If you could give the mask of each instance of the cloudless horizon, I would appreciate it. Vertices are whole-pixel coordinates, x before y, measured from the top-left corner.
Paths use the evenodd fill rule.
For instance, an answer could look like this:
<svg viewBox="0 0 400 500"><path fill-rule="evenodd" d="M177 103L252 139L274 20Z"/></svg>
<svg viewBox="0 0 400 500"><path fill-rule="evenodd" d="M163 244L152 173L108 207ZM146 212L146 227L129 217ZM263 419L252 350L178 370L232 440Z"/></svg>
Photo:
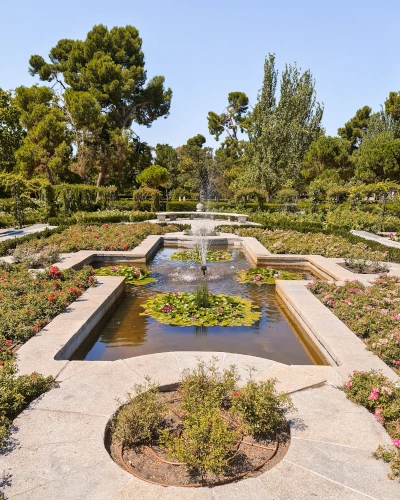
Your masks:
<svg viewBox="0 0 400 500"><path fill-rule="evenodd" d="M256 104L258 92L262 85L264 60L268 53L276 53L276 64L281 73L285 63L297 63L302 70L310 69L316 81L317 100L324 103L323 125L328 135L337 135L337 129L352 117L359 108L367 104L377 112L391 91L400 91L400 64L398 58L398 20L400 16L400 1L384 0L379 4L371 0L351 4L347 1L325 2L314 0L275 2L268 0L190 2L181 0L141 2L121 0L117 2L85 0L61 3L22 0L16 3L8 2L2 5L0 23L0 61L1 69L0 88L11 90L20 85L30 86L40 81L27 73L31 54L39 54L47 59L49 51L61 38L82 39L95 24L103 24L108 27L134 25L142 38L148 79L158 74L165 76L166 86L172 88L173 94L170 116L166 119L160 118L149 128L133 125L133 130L145 141L154 146L158 143L168 143L175 147L183 144L191 137L201 132L207 139L207 146L216 148L219 144L207 132L207 111L222 112L226 106L228 92L243 91L248 95L251 105Z"/></svg>

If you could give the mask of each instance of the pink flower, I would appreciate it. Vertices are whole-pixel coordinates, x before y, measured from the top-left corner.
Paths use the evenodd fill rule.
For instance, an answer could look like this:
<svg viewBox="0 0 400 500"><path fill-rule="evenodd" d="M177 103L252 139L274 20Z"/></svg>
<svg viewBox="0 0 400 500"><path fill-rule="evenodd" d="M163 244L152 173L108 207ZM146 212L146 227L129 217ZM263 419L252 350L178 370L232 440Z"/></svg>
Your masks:
<svg viewBox="0 0 400 500"><path fill-rule="evenodd" d="M352 385L352 381L349 380L346 384L347 387L351 387Z"/></svg>
<svg viewBox="0 0 400 500"><path fill-rule="evenodd" d="M224 309L220 307L217 308L218 311L222 311Z"/></svg>
<svg viewBox="0 0 400 500"><path fill-rule="evenodd" d="M369 396L368 395L368 400L378 400L379 398L379 392L374 388L373 387Z"/></svg>
<svg viewBox="0 0 400 500"><path fill-rule="evenodd" d="M139 275L140 274L140 270L139 269L135 269L134 272L135 275Z"/></svg>
<svg viewBox="0 0 400 500"><path fill-rule="evenodd" d="M374 418L381 423L385 422L384 421L384 419L382 415L383 411L383 408L377 408L374 413Z"/></svg>
<svg viewBox="0 0 400 500"><path fill-rule="evenodd" d="M239 392L234 392L233 396L237 397L240 396Z"/></svg>
<svg viewBox="0 0 400 500"><path fill-rule="evenodd" d="M198 320L194 317L192 317L191 319L192 321L196 321Z"/></svg>
<svg viewBox="0 0 400 500"><path fill-rule="evenodd" d="M392 439L392 443L395 447L400 448L400 439L394 438Z"/></svg>
<svg viewBox="0 0 400 500"><path fill-rule="evenodd" d="M237 312L235 310L233 313L233 316L237 316Z"/></svg>
<svg viewBox="0 0 400 500"><path fill-rule="evenodd" d="M180 293L177 292L173 292L173 295L176 296Z"/></svg>

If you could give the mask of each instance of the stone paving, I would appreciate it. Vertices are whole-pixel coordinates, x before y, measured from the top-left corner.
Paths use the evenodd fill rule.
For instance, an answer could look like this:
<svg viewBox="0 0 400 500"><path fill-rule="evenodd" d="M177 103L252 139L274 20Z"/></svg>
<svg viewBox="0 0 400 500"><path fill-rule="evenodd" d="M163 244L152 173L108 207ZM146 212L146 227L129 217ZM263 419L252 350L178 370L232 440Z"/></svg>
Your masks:
<svg viewBox="0 0 400 500"><path fill-rule="evenodd" d="M29 500L104 500L146 499L179 500L244 500L355 499L398 500L400 491L399 484L387 478L388 466L370 456L379 444L390 444L390 439L382 427L367 410L348 401L344 393L332 386L339 382L333 368L316 366L288 366L266 359L227 353L169 352L109 362L69 362L59 375L57 386L34 402L15 421L8 447L0 458L0 471L4 471L5 492L8 499ZM206 361L217 356L220 369L236 364L245 382L249 365L255 368L254 376L261 380L275 376L279 377L279 390L289 392L298 411L290 416L292 442L287 453L278 465L257 477L210 489L191 489L157 486L136 479L113 462L104 446L104 430L109 419L119 405L115 398L123 398L135 383L142 383L146 374L161 385L176 384L183 369L194 367L200 358Z"/></svg>
<svg viewBox="0 0 400 500"><path fill-rule="evenodd" d="M11 228L0 229L0 241L21 237L30 234L42 231L46 229L52 229L57 226L51 226L47 224L36 224L34 225L19 229L15 229Z"/></svg>

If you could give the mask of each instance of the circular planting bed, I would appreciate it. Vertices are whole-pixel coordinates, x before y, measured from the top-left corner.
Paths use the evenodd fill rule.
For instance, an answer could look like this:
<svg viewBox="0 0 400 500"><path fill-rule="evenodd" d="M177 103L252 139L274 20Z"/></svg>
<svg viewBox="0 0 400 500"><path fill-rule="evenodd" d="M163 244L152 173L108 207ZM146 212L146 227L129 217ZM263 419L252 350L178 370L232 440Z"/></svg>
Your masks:
<svg viewBox="0 0 400 500"><path fill-rule="evenodd" d="M296 273L268 268L251 268L238 271L238 282L243 284L248 283L253 283L258 285L265 284L275 284L275 279L286 280L299 280L303 277Z"/></svg>
<svg viewBox="0 0 400 500"><path fill-rule="evenodd" d="M95 270L96 275L103 276L123 276L126 278L125 283L128 285L142 286L153 282L157 282L157 279L151 277L151 271L134 267L118 265L119 266L102 267Z"/></svg>
<svg viewBox="0 0 400 500"><path fill-rule="evenodd" d="M193 262L202 262L201 256L198 250L187 250L175 252L170 256L171 260L175 260ZM208 251L206 255L206 260L209 264L209 262L225 262L233 260L233 255L229 252L221 251Z"/></svg>
<svg viewBox="0 0 400 500"><path fill-rule="evenodd" d="M195 369L184 373L181 383L172 391L162 392L149 380L143 385L135 386L136 397L129 396L129 402L120 408L109 424L107 432L107 447L112 458L128 472L145 481L166 486L198 487L218 485L257 475L277 464L287 451L290 438L288 426L284 416L293 407L288 395L278 394L274 387L275 381L257 382L250 379L243 387L237 388L238 377L234 366L222 373L218 372L215 362L207 365L200 363Z"/></svg>
<svg viewBox="0 0 400 500"><path fill-rule="evenodd" d="M174 325L189 326L250 326L262 317L262 312L252 310L259 308L250 301L237 296L230 296L222 294L213 294L209 293L206 286L198 285L196 292L172 292L163 294L159 294L148 300L142 305L144 312L140 315L149 316L161 323Z"/></svg>

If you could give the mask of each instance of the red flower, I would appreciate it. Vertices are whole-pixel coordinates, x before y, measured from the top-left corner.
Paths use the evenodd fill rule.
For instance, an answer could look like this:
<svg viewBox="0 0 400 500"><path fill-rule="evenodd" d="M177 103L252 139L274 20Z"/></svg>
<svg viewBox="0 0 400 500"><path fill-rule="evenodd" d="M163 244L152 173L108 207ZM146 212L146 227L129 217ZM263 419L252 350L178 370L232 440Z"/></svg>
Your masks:
<svg viewBox="0 0 400 500"><path fill-rule="evenodd" d="M128 247L127 245L123 247L124 252L125 251L129 250L129 245Z"/></svg>

